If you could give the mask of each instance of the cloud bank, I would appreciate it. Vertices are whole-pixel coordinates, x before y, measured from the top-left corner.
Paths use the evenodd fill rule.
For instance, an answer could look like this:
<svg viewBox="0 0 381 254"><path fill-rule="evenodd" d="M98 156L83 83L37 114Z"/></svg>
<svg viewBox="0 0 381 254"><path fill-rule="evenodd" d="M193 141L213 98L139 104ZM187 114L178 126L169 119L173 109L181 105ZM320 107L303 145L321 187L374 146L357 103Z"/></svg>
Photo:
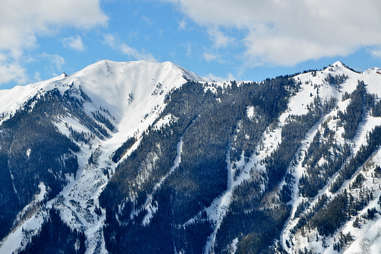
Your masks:
<svg viewBox="0 0 381 254"><path fill-rule="evenodd" d="M154 57L150 54L143 51L140 51L123 42L121 42L117 39L111 34L105 34L103 40L104 44L105 44L115 50L117 50L135 60L143 60L156 61Z"/></svg>
<svg viewBox="0 0 381 254"><path fill-rule="evenodd" d="M80 29L89 29L98 25L106 25L108 18L102 11L100 7L100 0L83 0L79 1L75 0L51 0L47 1L43 0L6 0L1 2L0 9L0 52L4 57L0 63L1 74L5 76L1 77L0 83L12 81L20 82L25 80L25 72L20 65L20 59L25 50L33 48L38 46L38 37L43 35L56 34L61 28L70 27ZM71 45L80 50L81 46L78 42Z"/></svg>
<svg viewBox="0 0 381 254"><path fill-rule="evenodd" d="M245 48L244 58L255 65L267 63L286 66L294 65L303 61L325 57L342 56L348 55L363 47L381 46L381 0L365 0L361 1L351 0L233 0L164 0L175 5L185 14L201 26L205 26L217 46L226 46L228 37L221 41L223 30L234 28L245 32L244 38L239 41Z"/></svg>
<svg viewBox="0 0 381 254"><path fill-rule="evenodd" d="M73 36L64 38L63 43L65 47L70 48L77 51L82 51L86 48L85 47L83 43L82 38L81 36L77 35L78 36Z"/></svg>

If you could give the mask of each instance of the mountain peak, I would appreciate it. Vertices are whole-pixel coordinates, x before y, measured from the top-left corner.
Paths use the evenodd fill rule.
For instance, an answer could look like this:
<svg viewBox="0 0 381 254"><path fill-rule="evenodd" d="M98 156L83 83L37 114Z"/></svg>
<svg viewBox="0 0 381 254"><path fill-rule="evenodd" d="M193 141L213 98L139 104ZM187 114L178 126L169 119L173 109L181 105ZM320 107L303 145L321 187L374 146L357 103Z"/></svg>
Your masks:
<svg viewBox="0 0 381 254"><path fill-rule="evenodd" d="M346 67L346 65L342 62L339 60L330 65L333 67Z"/></svg>
<svg viewBox="0 0 381 254"><path fill-rule="evenodd" d="M171 62L160 62L141 60L142 61L119 62L105 59L94 63L71 75L68 75L64 73L51 79L28 85L15 87L7 90L0 90L0 97L3 103L0 107L0 113L8 115L20 108L27 100L31 98L40 91L46 91L57 88L62 92L70 87L69 84L74 84L81 87L92 99L98 102L102 102L101 105L107 108L110 107L120 114L132 106L128 99L132 96L137 100L143 101L148 100L156 91L160 85L160 93L164 94L175 88L178 88L189 80L202 80L198 76L178 66Z"/></svg>
<svg viewBox="0 0 381 254"><path fill-rule="evenodd" d="M141 124L139 121L147 115L154 117L158 111L158 109L163 107L165 95L172 90L180 87L190 80L201 80L197 76L170 62L140 61L118 62L107 60L102 60L84 68L71 76L66 82L73 83L81 88L91 99L95 104L107 109L113 114L119 124L118 129L125 129L124 133L129 134L129 130L136 130Z"/></svg>
<svg viewBox="0 0 381 254"><path fill-rule="evenodd" d="M360 73L360 72L355 70L352 68L348 66L344 63L341 61L337 61L332 64L331 64L326 68L324 69L328 69L332 71L332 70L335 71L340 71L349 72Z"/></svg>
<svg viewBox="0 0 381 254"><path fill-rule="evenodd" d="M165 73L176 73L181 76L187 80L201 80L201 78L195 74L184 69L173 63L169 61L161 62L146 60L130 61L124 62L120 62L104 59L89 65L84 68L73 75L77 77L98 74L109 76L112 74L119 75L121 74L129 76L130 75L137 75L137 73L146 72L146 75L150 75L155 73L158 75Z"/></svg>
<svg viewBox="0 0 381 254"><path fill-rule="evenodd" d="M329 67L334 68L336 70L349 70L354 71L346 65L341 61L337 60L339 61L334 62L333 64L329 65Z"/></svg>
<svg viewBox="0 0 381 254"><path fill-rule="evenodd" d="M180 67L170 62L141 61L119 62L108 60L102 60L88 66L72 75L72 81L80 85L85 90L92 94L102 98L112 105L117 101L120 105L130 93L145 95L145 93L151 93L155 88L158 83L162 84L164 89L168 91L185 83L189 79L198 79L196 75L193 75Z"/></svg>

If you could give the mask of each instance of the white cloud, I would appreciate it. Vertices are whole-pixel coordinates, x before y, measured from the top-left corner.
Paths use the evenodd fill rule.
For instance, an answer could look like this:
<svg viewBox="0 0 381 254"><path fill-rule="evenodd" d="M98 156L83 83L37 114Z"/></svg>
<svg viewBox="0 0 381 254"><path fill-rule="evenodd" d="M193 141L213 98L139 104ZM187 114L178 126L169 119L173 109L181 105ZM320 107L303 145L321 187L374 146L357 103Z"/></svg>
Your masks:
<svg viewBox="0 0 381 254"><path fill-rule="evenodd" d="M208 33L212 40L214 45L216 48L220 48L227 47L233 40L233 38L231 38L226 35L217 28L215 27L208 29Z"/></svg>
<svg viewBox="0 0 381 254"><path fill-rule="evenodd" d="M0 63L6 61L7 59L7 58L4 54L0 54Z"/></svg>
<svg viewBox="0 0 381 254"><path fill-rule="evenodd" d="M208 62L209 62L213 61L217 59L217 55L211 53L205 52L203 54L203 58Z"/></svg>
<svg viewBox="0 0 381 254"><path fill-rule="evenodd" d="M25 70L23 67L16 63L8 63L0 61L0 83L7 83L12 81L16 81L18 83L23 83L27 80L27 76L26 75Z"/></svg>
<svg viewBox="0 0 381 254"><path fill-rule="evenodd" d="M78 36L67 37L63 39L63 43L65 47L71 48L77 51L83 51L85 47L84 46L81 36L77 35Z"/></svg>
<svg viewBox="0 0 381 254"><path fill-rule="evenodd" d="M370 50L370 54L375 57L380 58L381 58L381 47L380 47Z"/></svg>
<svg viewBox="0 0 381 254"><path fill-rule="evenodd" d="M75 0L51 0L47 1L43 0L36 0L32 1L26 0L13 0L11 1L2 1L0 5L0 54L5 55L7 64L1 66L3 74L10 71L14 71L15 75L8 75L9 78L0 77L0 83L15 81L19 82L25 78L25 71L21 65L21 58L25 50L33 48L38 46L38 37L57 33L61 27L71 27L79 29L89 29L97 25L106 25L108 17L102 11L100 7L100 0L83 0L79 1Z"/></svg>
<svg viewBox="0 0 381 254"><path fill-rule="evenodd" d="M152 25L153 23L153 22L150 18L146 16L143 16L141 17L144 22L149 25Z"/></svg>
<svg viewBox="0 0 381 254"><path fill-rule="evenodd" d="M46 58L47 60L53 64L54 68L54 72L62 72L62 68L65 62L64 58L61 56L57 54L53 54L43 53L41 55L42 58Z"/></svg>
<svg viewBox="0 0 381 254"><path fill-rule="evenodd" d="M118 50L122 53L134 59L139 60L144 60L155 61L155 59L151 54L140 51L132 47L125 43L120 42L111 34L105 34L103 40L104 38L104 43L110 47L116 50Z"/></svg>
<svg viewBox="0 0 381 254"><path fill-rule="evenodd" d="M185 30L187 25L186 21L183 19L179 22L178 27L180 30Z"/></svg>
<svg viewBox="0 0 381 254"><path fill-rule="evenodd" d="M332 56L344 56L354 52L361 47L381 45L381 35L379 31L381 26L381 0L365 0L361 1L351 0L262 0L238 0L234 1L226 0L165 0L177 5L187 16L199 24L206 27L213 38L214 29L221 32L220 28L237 29L247 35L240 42L246 47L245 55L253 64L264 63L271 63L281 65L291 65L308 60ZM224 39L215 45L225 46Z"/></svg>
<svg viewBox="0 0 381 254"><path fill-rule="evenodd" d="M153 56L150 54L138 51L137 49L131 47L125 43L122 43L120 46L120 48L121 52L135 59L140 60L148 60L153 61L155 60Z"/></svg>
<svg viewBox="0 0 381 254"><path fill-rule="evenodd" d="M27 79L27 77L26 72L24 68L14 61L9 61L8 57L5 55L0 53L0 84L5 83L7 83L11 81L15 81L18 83L24 83Z"/></svg>
<svg viewBox="0 0 381 254"><path fill-rule="evenodd" d="M185 48L186 52L185 52L187 57L190 57L192 54L192 47L191 43L187 43L185 46Z"/></svg>
<svg viewBox="0 0 381 254"><path fill-rule="evenodd" d="M115 37L111 34L105 34L103 37L103 42L107 45L112 48L116 48L116 41Z"/></svg>
<svg viewBox="0 0 381 254"><path fill-rule="evenodd" d="M100 8L100 0L83 0L79 1L75 0L51 0L47 1L43 0L36 0L32 1L26 0L13 0L1 3L0 14L0 50L8 50L16 53L35 45L37 40L37 36L51 32L60 27L67 26L78 28L83 28L87 29L97 25L106 25L107 18Z"/></svg>
<svg viewBox="0 0 381 254"><path fill-rule="evenodd" d="M211 73L207 74L204 78L203 76L203 79L210 82L215 82L215 81L219 82L224 81L229 81L236 80L235 76L231 73L227 73L229 74L225 77L223 77L217 76Z"/></svg>
<svg viewBox="0 0 381 254"><path fill-rule="evenodd" d="M34 81L39 82L37 81L41 81L41 76L40 72L35 72L33 77L34 79Z"/></svg>

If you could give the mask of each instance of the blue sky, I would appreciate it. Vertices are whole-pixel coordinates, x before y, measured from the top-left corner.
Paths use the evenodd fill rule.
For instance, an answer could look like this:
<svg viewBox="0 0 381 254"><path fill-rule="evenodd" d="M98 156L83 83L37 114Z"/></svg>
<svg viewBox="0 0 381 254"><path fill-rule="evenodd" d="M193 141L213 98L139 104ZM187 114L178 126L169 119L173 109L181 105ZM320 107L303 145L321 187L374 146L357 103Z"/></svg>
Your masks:
<svg viewBox="0 0 381 254"><path fill-rule="evenodd" d="M43 1L13 0L0 3L0 88L6 88L49 78L64 72L70 74L92 63L102 59L125 61L145 59L151 61L171 61L201 76L216 79L260 80L283 74L289 74L309 69L317 69L339 60L356 69L361 70L381 65L381 5L379 0L354 1L350 0L238 0L234 1L224 0L122 0L57 0Z"/></svg>

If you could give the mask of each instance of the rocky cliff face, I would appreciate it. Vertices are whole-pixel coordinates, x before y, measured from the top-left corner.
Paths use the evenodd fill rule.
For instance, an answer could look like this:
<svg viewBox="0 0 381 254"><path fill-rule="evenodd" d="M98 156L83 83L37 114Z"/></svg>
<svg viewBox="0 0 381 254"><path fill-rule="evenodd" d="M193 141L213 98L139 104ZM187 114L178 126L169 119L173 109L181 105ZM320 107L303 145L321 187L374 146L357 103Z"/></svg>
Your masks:
<svg viewBox="0 0 381 254"><path fill-rule="evenodd" d="M268 79L262 82L207 82L171 63L130 62L124 63L101 61L70 76L62 76L43 82L1 91L0 160L0 225L0 253L23 252L108 253L377 253L381 251L381 149L381 77L378 68L359 73L338 62L322 70Z"/></svg>

